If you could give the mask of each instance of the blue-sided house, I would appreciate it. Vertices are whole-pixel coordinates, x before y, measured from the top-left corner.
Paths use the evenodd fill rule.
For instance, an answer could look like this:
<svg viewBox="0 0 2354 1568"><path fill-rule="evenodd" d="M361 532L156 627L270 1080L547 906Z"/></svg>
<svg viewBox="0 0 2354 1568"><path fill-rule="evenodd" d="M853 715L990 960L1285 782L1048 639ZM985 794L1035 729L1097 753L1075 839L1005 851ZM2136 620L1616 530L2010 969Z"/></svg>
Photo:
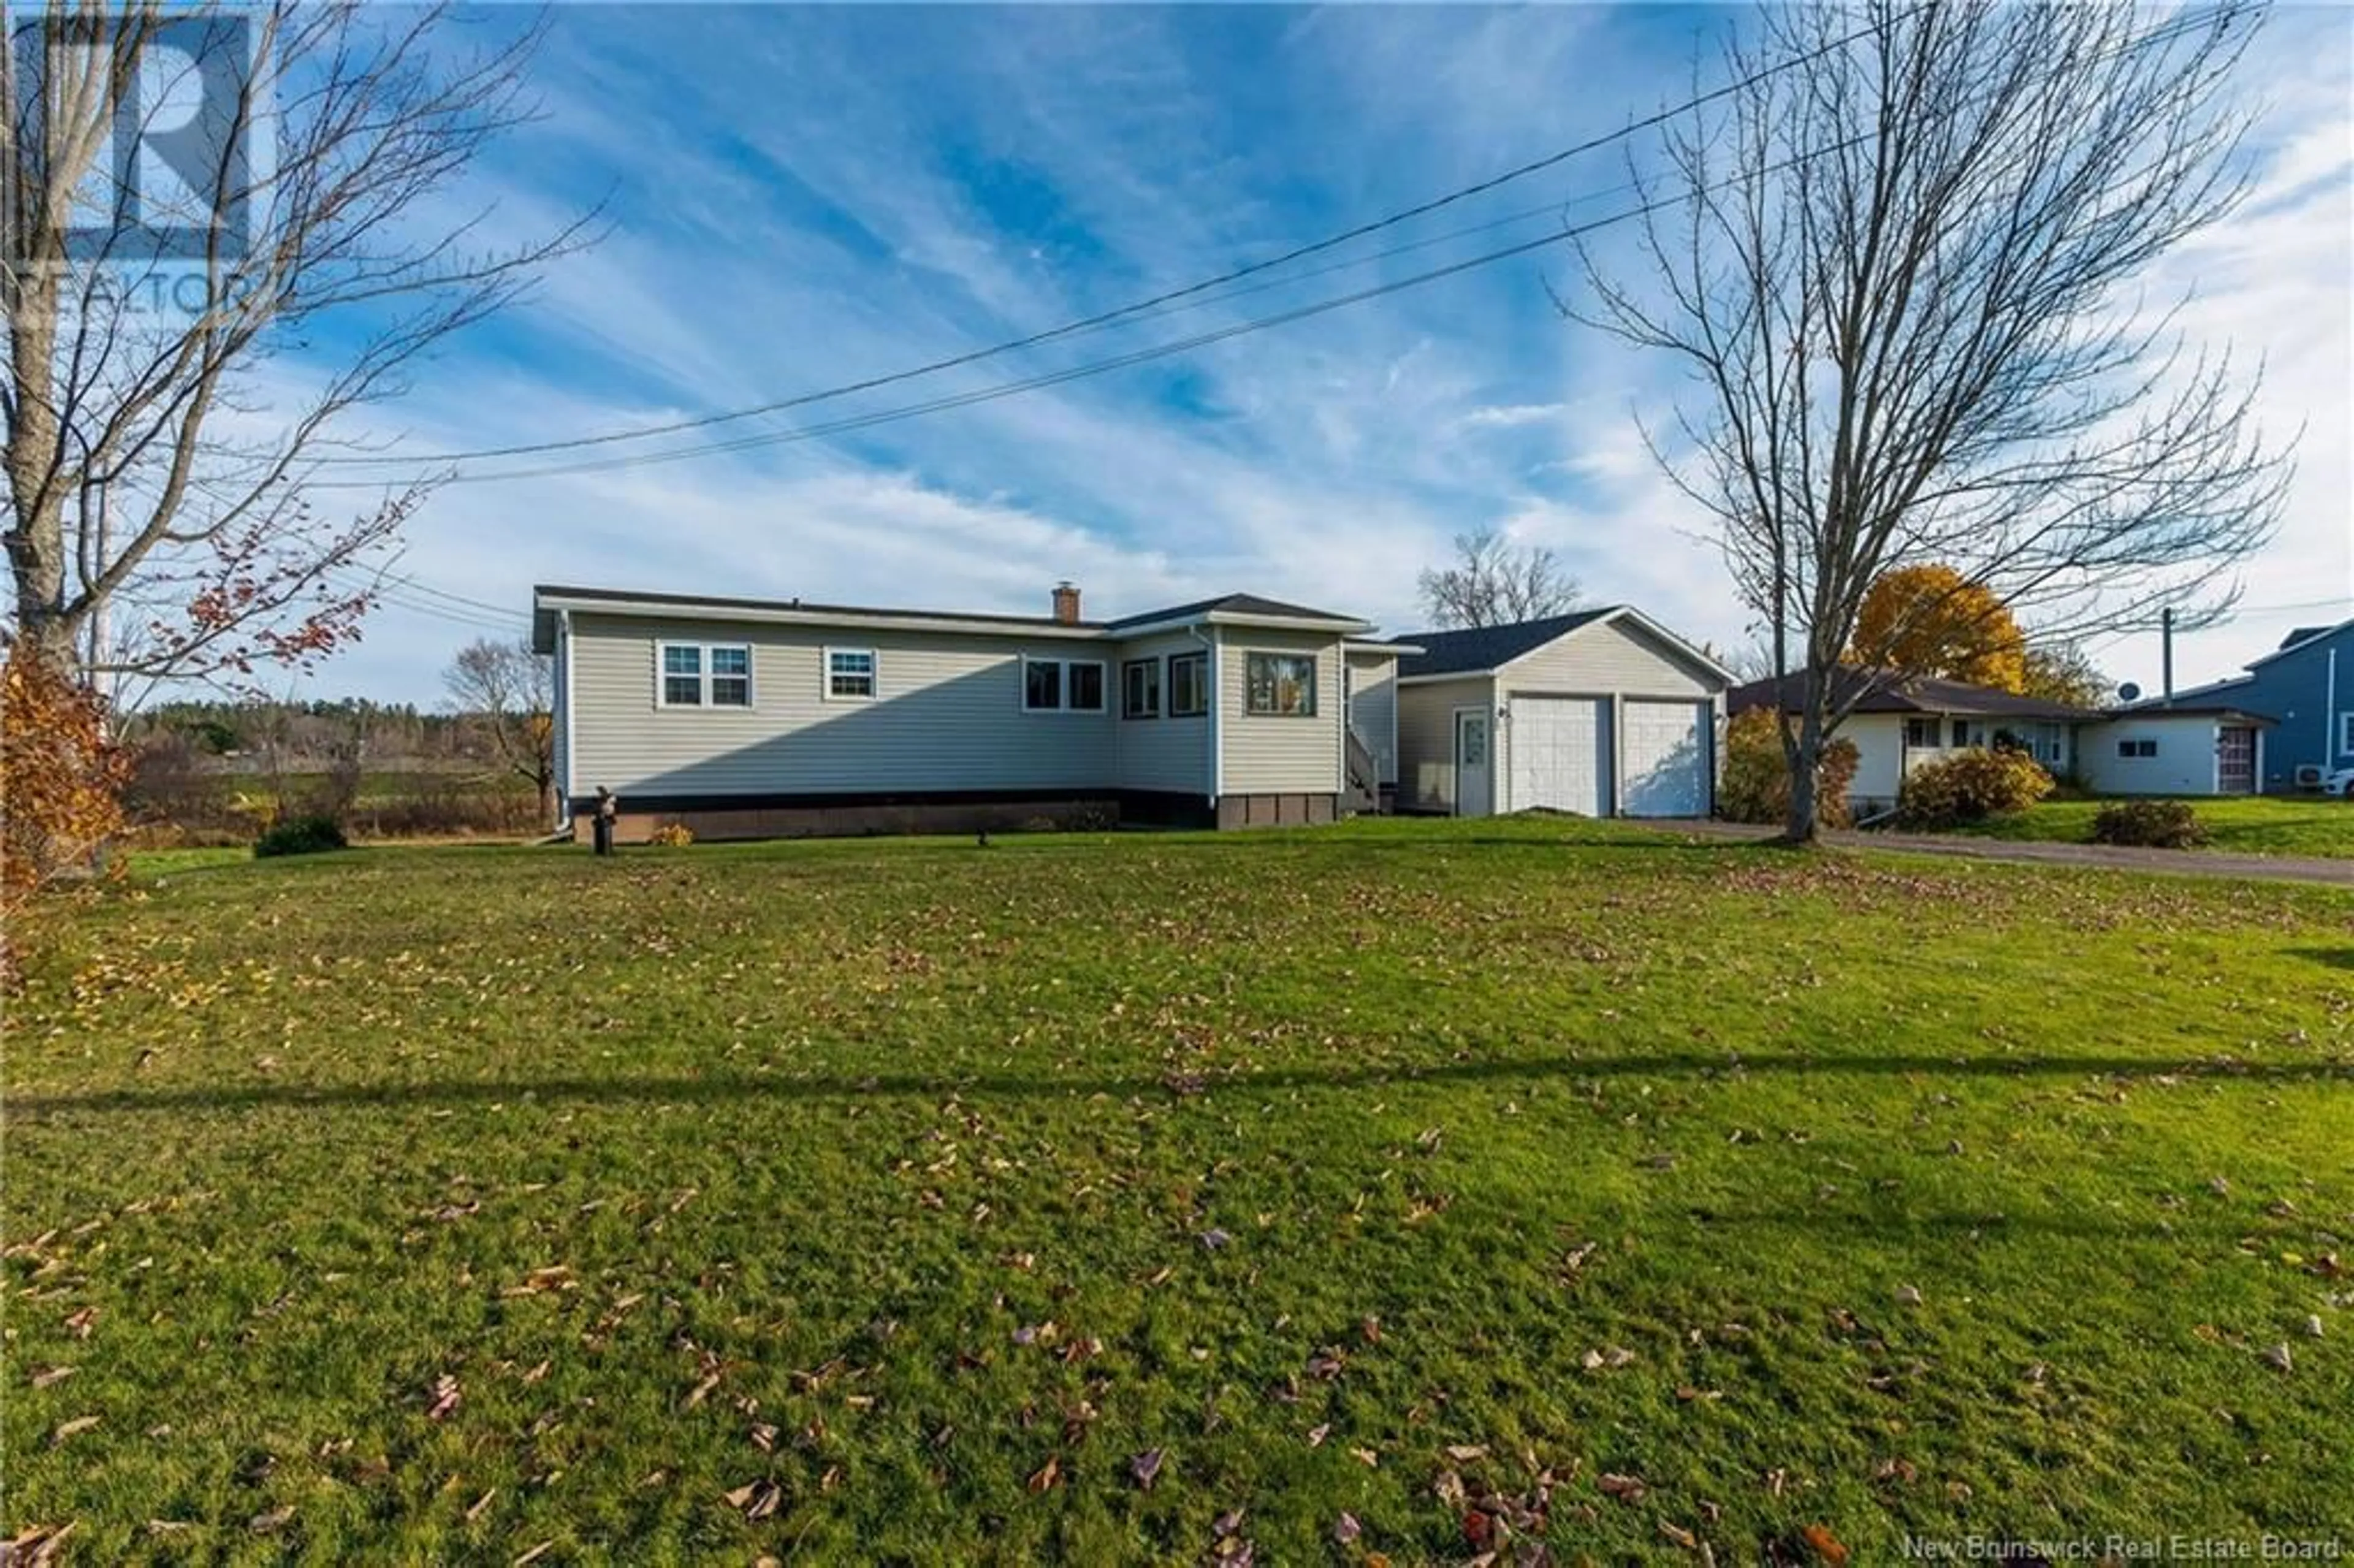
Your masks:
<svg viewBox="0 0 2354 1568"><path fill-rule="evenodd" d="M2273 720L2263 732L2256 759L2257 789L2268 794L2312 789L2329 772L2354 766L2354 619L2328 626L2301 628L2290 633L2276 650L2247 664L2245 674L2175 694L2171 701L2142 704L2128 714L2225 708Z"/></svg>

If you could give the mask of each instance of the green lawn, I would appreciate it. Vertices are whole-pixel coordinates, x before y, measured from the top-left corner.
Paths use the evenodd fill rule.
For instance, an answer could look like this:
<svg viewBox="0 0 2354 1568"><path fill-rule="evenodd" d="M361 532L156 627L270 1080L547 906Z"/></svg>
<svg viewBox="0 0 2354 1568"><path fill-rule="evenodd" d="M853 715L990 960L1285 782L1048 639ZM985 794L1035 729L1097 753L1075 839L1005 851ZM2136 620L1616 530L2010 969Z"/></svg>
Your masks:
<svg viewBox="0 0 2354 1568"><path fill-rule="evenodd" d="M391 850L170 871L24 932L27 980L7 1017L5 1536L68 1524L74 1560L242 1560L572 1561L1195 1561L1247 1540L1260 1563L1461 1561L1515 1520L1567 1563L1645 1561L1797 1562L1817 1526L1871 1564L1896 1559L1901 1535L2354 1535L2354 899L2326 890L1689 842L1604 825L1380 822L1295 833L864 842L655 851Z"/></svg>
<svg viewBox="0 0 2354 1568"><path fill-rule="evenodd" d="M2189 802L2212 836L2208 849L2223 852L2309 857L2354 858L2354 801L2316 797L2294 798L2197 798ZM1980 836L2040 842L2090 842L2094 820L2105 800L2045 801L2026 811L1959 831Z"/></svg>

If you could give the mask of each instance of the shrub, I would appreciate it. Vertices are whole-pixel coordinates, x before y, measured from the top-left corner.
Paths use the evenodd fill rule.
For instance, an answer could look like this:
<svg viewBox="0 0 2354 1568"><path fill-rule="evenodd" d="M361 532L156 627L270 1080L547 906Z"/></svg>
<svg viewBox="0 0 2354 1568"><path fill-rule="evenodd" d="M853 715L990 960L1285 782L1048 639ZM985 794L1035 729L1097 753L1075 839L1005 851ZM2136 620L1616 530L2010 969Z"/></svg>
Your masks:
<svg viewBox="0 0 2354 1568"><path fill-rule="evenodd" d="M108 740L104 703L69 673L40 658L31 644L19 639L0 673L5 694L0 696L0 912L53 881L87 871L124 823L120 800L131 758Z"/></svg>
<svg viewBox="0 0 2354 1568"><path fill-rule="evenodd" d="M1776 716L1769 709L1754 708L1734 717L1728 725L1718 805L1720 815L1735 821L1779 824L1787 819L1789 798L1789 779ZM1851 740L1836 736L1826 745L1817 768L1817 819L1824 826L1847 826L1850 821L1848 793L1858 766L1859 754Z"/></svg>
<svg viewBox="0 0 2354 1568"><path fill-rule="evenodd" d="M292 817L278 822L260 834L254 843L253 855L260 858L320 853L347 848L347 840L340 824L333 817L319 815Z"/></svg>
<svg viewBox="0 0 2354 1568"><path fill-rule="evenodd" d="M1955 752L1914 769L1900 786L1899 820L1906 827L1934 830L1949 829L2025 810L2052 791L2052 779L2031 757L2014 748L1974 748Z"/></svg>
<svg viewBox="0 0 2354 1568"><path fill-rule="evenodd" d="M683 821L673 821L660 824L652 830L647 842L657 847L682 848L694 844L695 833Z"/></svg>
<svg viewBox="0 0 2354 1568"><path fill-rule="evenodd" d="M2112 802L2100 808L2092 829L2092 842L2104 844L2174 849L2193 848L2207 842L2211 835L2187 801L2147 800Z"/></svg>

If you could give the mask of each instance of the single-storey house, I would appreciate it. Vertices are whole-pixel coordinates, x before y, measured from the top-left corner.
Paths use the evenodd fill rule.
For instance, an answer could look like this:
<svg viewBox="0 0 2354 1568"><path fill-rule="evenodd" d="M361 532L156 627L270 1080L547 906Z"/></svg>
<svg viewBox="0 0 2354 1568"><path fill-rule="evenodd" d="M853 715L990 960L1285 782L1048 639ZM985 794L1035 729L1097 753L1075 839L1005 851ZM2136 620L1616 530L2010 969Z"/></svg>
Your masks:
<svg viewBox="0 0 2354 1568"><path fill-rule="evenodd" d="M1384 808L1396 786L1395 668L1406 648L1373 640L1368 620L1238 593L1107 620L1083 619L1078 588L1061 584L1045 616L945 612L550 586L534 589L534 647L553 657L556 767L567 818L583 832L601 788L617 796L624 842L675 821L707 838L1134 822L1220 827L1316 822Z"/></svg>
<svg viewBox="0 0 2354 1568"><path fill-rule="evenodd" d="M1397 641L1398 803L1402 810L1477 816L1543 807L1588 816L1702 817L1712 811L1724 694L1734 678L1714 659L1628 606L1619 605L1509 625L1420 633Z"/></svg>
<svg viewBox="0 0 2354 1568"><path fill-rule="evenodd" d="M2158 795L2247 793L2253 788L2254 765L2266 719L2221 705L2152 710L2082 708L1994 688L1931 677L1906 677L1876 686L1858 700L1836 733L1857 747L1858 766L1849 791L1850 809L1861 818L1893 808L1902 781L1913 769L1956 751L2000 744L2024 749L2051 772L2102 793ZM1779 702L1791 713L1799 706L1801 675L1749 682L1729 694L1729 711L1737 714ZM1867 678L1861 672L1844 672L1840 679L1861 685Z"/></svg>
<svg viewBox="0 0 2354 1568"><path fill-rule="evenodd" d="M2314 789L2326 775L2354 766L2354 619L2333 625L2299 628L2289 633L2276 649L2244 665L2246 673L2123 709L2119 717L2203 712L2241 715L2252 721L2245 744L2253 749L2255 789L2269 793Z"/></svg>

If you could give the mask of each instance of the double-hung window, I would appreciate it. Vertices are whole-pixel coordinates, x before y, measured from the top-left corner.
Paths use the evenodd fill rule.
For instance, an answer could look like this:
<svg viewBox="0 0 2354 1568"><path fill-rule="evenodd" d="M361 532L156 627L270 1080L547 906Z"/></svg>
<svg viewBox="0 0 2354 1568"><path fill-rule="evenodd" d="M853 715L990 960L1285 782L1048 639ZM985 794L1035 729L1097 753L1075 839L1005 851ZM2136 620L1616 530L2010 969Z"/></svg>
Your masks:
<svg viewBox="0 0 2354 1568"><path fill-rule="evenodd" d="M1128 719L1150 719L1158 717L1161 710L1161 669L1159 659L1128 661L1122 667L1123 693L1122 715Z"/></svg>
<svg viewBox="0 0 2354 1568"><path fill-rule="evenodd" d="M1313 655L1249 652L1246 662L1246 710L1251 715L1312 716L1317 713L1317 662Z"/></svg>
<svg viewBox="0 0 2354 1568"><path fill-rule="evenodd" d="M1024 658L1023 664L1023 702L1025 712L1101 713L1105 708L1105 665L1098 661Z"/></svg>
<svg viewBox="0 0 2354 1568"><path fill-rule="evenodd" d="M1909 748L1941 749L1941 726L1937 719L1914 717L1904 720L1904 743Z"/></svg>
<svg viewBox="0 0 2354 1568"><path fill-rule="evenodd" d="M827 648L825 652L825 683L822 694L827 700L859 701L873 700L877 694L878 668L876 652L871 649Z"/></svg>
<svg viewBox="0 0 2354 1568"><path fill-rule="evenodd" d="M667 707L718 707L750 708L753 705L750 650L748 644L664 641L658 644L658 705Z"/></svg>
<svg viewBox="0 0 2354 1568"><path fill-rule="evenodd" d="M1170 655L1166 662L1168 700L1166 712L1171 718L1202 716L1208 712L1207 658L1205 652Z"/></svg>

